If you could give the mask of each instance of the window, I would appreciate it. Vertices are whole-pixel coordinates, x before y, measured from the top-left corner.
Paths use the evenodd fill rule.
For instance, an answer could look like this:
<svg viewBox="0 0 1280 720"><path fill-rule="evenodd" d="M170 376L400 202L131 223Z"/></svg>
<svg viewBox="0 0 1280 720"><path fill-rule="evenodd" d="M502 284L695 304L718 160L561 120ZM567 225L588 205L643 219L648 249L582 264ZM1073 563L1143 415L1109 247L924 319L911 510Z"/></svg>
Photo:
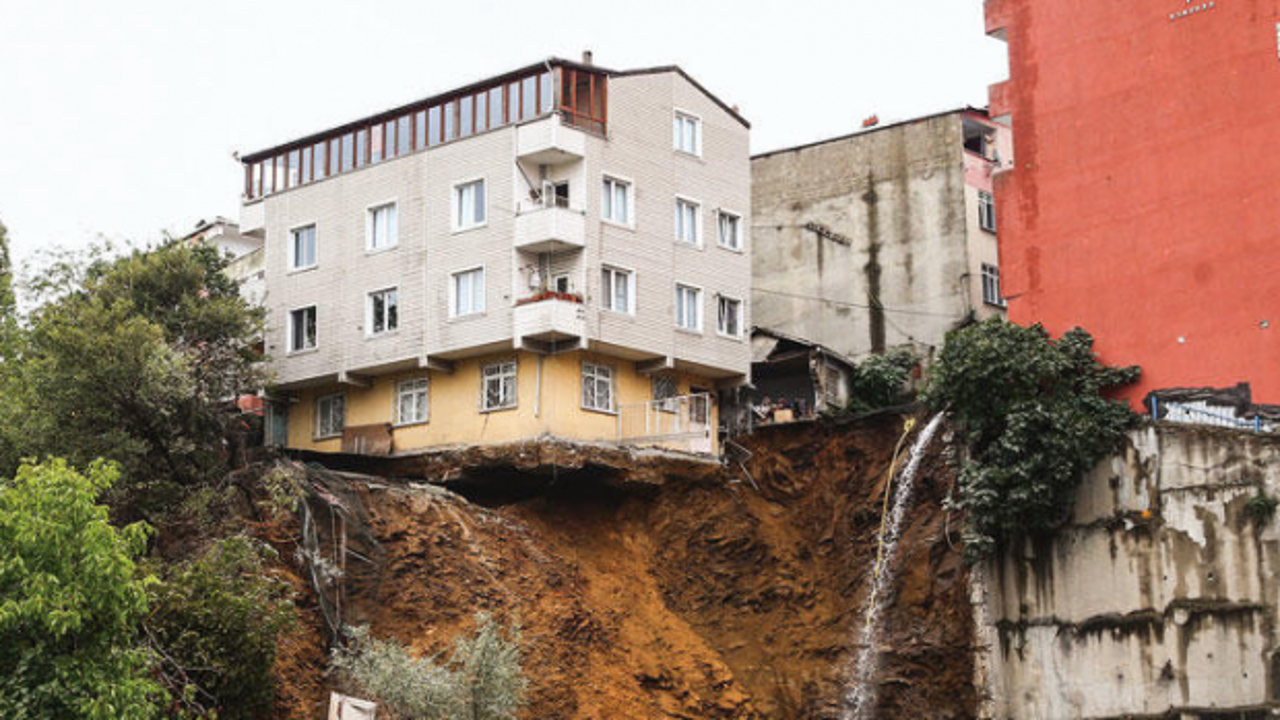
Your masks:
<svg viewBox="0 0 1280 720"><path fill-rule="evenodd" d="M347 134L342 137L341 144L341 172L348 172L354 168L355 158L355 151L354 136L351 134Z"/></svg>
<svg viewBox="0 0 1280 720"><path fill-rule="evenodd" d="M390 203L378 207L370 208L367 213L366 236L366 246L369 251L381 250L395 246L398 242L398 215L396 203Z"/></svg>
<svg viewBox="0 0 1280 720"><path fill-rule="evenodd" d="M483 267L454 273L452 277L451 308L451 317L458 317L485 312L485 279Z"/></svg>
<svg viewBox="0 0 1280 720"><path fill-rule="evenodd" d="M570 276L566 274L561 274L553 277L552 285L556 293L566 294L571 292Z"/></svg>
<svg viewBox="0 0 1280 720"><path fill-rule="evenodd" d="M301 183L305 184L312 182L312 147L307 147L302 149L302 172Z"/></svg>
<svg viewBox="0 0 1280 720"><path fill-rule="evenodd" d="M742 249L742 221L741 216L721 210L717 214L717 241L720 247L737 251Z"/></svg>
<svg viewBox="0 0 1280 720"><path fill-rule="evenodd" d="M290 352L297 352L317 348L317 309L315 305L291 311L290 316L288 348Z"/></svg>
<svg viewBox="0 0 1280 720"><path fill-rule="evenodd" d="M345 425L345 397L339 394L322 397L317 400L316 430L315 434L317 438L325 438L341 436Z"/></svg>
<svg viewBox="0 0 1280 720"><path fill-rule="evenodd" d="M367 164L369 156L369 131L366 129L357 132L356 137L356 167L362 167Z"/></svg>
<svg viewBox="0 0 1280 720"><path fill-rule="evenodd" d="M482 367L482 394L481 405L482 411L490 411L514 408L517 404L517 364L515 360L488 364Z"/></svg>
<svg viewBox="0 0 1280 720"><path fill-rule="evenodd" d="M503 91L502 86L489 90L489 127L494 128L503 124Z"/></svg>
<svg viewBox="0 0 1280 720"><path fill-rule="evenodd" d="M613 369L608 366L584 362L582 366L582 405L583 409L614 413Z"/></svg>
<svg viewBox="0 0 1280 720"><path fill-rule="evenodd" d="M630 271L606 266L602 270L601 300L603 308L614 312L630 314L634 314L634 274Z"/></svg>
<svg viewBox="0 0 1280 720"><path fill-rule="evenodd" d="M314 170L313 175L313 180L320 180L327 176L328 172L328 154L327 150L328 146L328 142L322 142L314 146L313 155Z"/></svg>
<svg viewBox="0 0 1280 720"><path fill-rule="evenodd" d="M994 199L993 195L989 192L983 191L979 191L978 195L979 201L979 224L982 229L992 232L996 232L996 213Z"/></svg>
<svg viewBox="0 0 1280 720"><path fill-rule="evenodd" d="M429 418L428 403L428 380L424 378L417 378L399 382L396 387L396 425L407 425L427 422Z"/></svg>
<svg viewBox="0 0 1280 720"><path fill-rule="evenodd" d="M395 287L368 294L366 321L367 334L372 335L378 335L393 331L398 328L398 291Z"/></svg>
<svg viewBox="0 0 1280 720"><path fill-rule="evenodd" d="M317 261L316 226L314 224L296 228L291 231L291 240L289 248L289 266L291 270L297 270L309 268L315 266Z"/></svg>
<svg viewBox="0 0 1280 720"><path fill-rule="evenodd" d="M486 194L485 181L481 179L460 184L454 186L453 201L453 231L459 231L474 228L484 225L486 220Z"/></svg>
<svg viewBox="0 0 1280 720"><path fill-rule="evenodd" d="M675 376L668 374L657 374L652 376L651 383L653 400L661 401L657 408L666 412L674 412L678 409L675 399L678 395L678 387Z"/></svg>
<svg viewBox="0 0 1280 720"><path fill-rule="evenodd" d="M370 146L370 162L375 163L380 162L384 156L384 141L385 137L383 124L374 124L370 130L370 135L371 139Z"/></svg>
<svg viewBox="0 0 1280 720"><path fill-rule="evenodd" d="M735 338L740 338L742 334L742 301L737 299L724 296L718 296L717 301L718 310L717 331L720 335Z"/></svg>
<svg viewBox="0 0 1280 720"><path fill-rule="evenodd" d="M396 132L397 147L396 151L397 155L405 155L409 153L411 149L412 138L411 129L411 117L407 115L397 119Z"/></svg>
<svg viewBox="0 0 1280 720"><path fill-rule="evenodd" d="M701 245L701 220L700 205L694 201L677 197L675 209L675 237L679 241L694 245Z"/></svg>
<svg viewBox="0 0 1280 720"><path fill-rule="evenodd" d="M673 127L673 145L676 150L694 155L701 156L701 120L695 116L677 111L674 116Z"/></svg>
<svg viewBox="0 0 1280 720"><path fill-rule="evenodd" d="M1006 303L1001 294L1000 285L999 268L994 265L983 263L981 268L982 276L982 283L983 301L988 304L1001 307L1005 307Z"/></svg>
<svg viewBox="0 0 1280 720"><path fill-rule="evenodd" d="M696 332L702 332L701 289L691 286L677 284L675 302L675 318L677 327Z"/></svg>
<svg viewBox="0 0 1280 720"><path fill-rule="evenodd" d="M602 216L604 220L623 225L631 225L631 214L632 187L630 183L610 177L606 177L603 182L602 201Z"/></svg>

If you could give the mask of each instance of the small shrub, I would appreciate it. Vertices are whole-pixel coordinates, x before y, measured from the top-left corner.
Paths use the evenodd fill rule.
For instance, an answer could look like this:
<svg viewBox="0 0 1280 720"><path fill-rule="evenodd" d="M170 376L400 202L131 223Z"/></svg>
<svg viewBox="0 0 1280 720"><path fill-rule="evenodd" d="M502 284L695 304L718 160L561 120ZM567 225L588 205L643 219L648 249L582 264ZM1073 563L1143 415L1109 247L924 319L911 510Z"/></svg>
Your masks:
<svg viewBox="0 0 1280 720"><path fill-rule="evenodd" d="M951 332L930 374L925 399L936 410L948 409L968 446L969 456L960 476L958 496L952 505L966 511L965 552L971 561L991 555L1002 541L1055 527L1069 516L1076 487L1085 473L1107 455L1118 449L1136 416L1124 402L1107 399L1105 392L1138 379L1138 367L1109 367L1097 362L1091 335L1077 327L1054 342L1041 326L1021 327L995 318Z"/></svg>
<svg viewBox="0 0 1280 720"><path fill-rule="evenodd" d="M869 357L857 366L851 390L851 403L859 411L877 409L900 404L906 400L906 386L912 370L920 363L920 357L908 349L897 349L886 353Z"/></svg>
<svg viewBox="0 0 1280 720"><path fill-rule="evenodd" d="M476 720L513 720L522 703L527 685L520 663L521 632L517 624L503 632L489 615L482 613L477 616L477 631L473 637L457 639L448 663L435 656L415 659L398 641L373 638L365 628L350 628L350 647L333 651L333 666L350 677L363 693L379 701L405 720L454 720L461 717Z"/></svg>
<svg viewBox="0 0 1280 720"><path fill-rule="evenodd" d="M261 478L261 483L267 495L266 499L258 503L260 508L272 517L278 519L296 512L306 492L306 477L295 465L278 464Z"/></svg>
<svg viewBox="0 0 1280 720"><path fill-rule="evenodd" d="M1269 524L1276 514L1277 508L1280 504L1280 500L1259 490L1244 506L1245 514L1259 527Z"/></svg>
<svg viewBox="0 0 1280 720"><path fill-rule="evenodd" d="M261 543L239 535L220 540L194 560L169 568L162 582L152 588L152 614L143 625L160 661L158 669L171 695L182 699L180 717L216 717L228 720L268 717L273 707L275 687L272 671L279 634L289 630L294 620L291 587L266 572L266 562L274 552Z"/></svg>

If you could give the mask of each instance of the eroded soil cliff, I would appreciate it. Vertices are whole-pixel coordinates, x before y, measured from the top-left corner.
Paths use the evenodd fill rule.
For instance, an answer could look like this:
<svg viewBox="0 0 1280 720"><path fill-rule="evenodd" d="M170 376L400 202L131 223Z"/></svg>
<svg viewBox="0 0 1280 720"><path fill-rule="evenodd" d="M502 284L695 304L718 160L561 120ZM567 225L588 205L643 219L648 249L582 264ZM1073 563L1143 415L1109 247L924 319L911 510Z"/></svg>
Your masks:
<svg viewBox="0 0 1280 720"><path fill-rule="evenodd" d="M853 424L779 427L762 431L745 442L754 456L745 464L759 491L739 468L674 479L646 490L604 482L589 470L566 473L531 499L488 492L483 506L452 493L389 482L353 482L350 497L358 499L380 556L369 563L350 559L340 612L347 622L369 624L376 635L396 637L421 653L443 651L457 634L471 629L478 609L521 621L531 688L525 718L837 718L847 660L852 656L876 543L886 471L903 427L901 417L883 416ZM953 475L940 457L940 441L923 468L898 558L899 588L888 615L879 698L883 718L960 718L974 715L971 617L964 564L946 536L947 518L940 505ZM281 717L319 717L334 680L325 676L326 630L299 566L289 566L302 590L303 631L288 641L280 657ZM274 536L283 558L292 558L288 531ZM321 513L322 539L332 537Z"/></svg>

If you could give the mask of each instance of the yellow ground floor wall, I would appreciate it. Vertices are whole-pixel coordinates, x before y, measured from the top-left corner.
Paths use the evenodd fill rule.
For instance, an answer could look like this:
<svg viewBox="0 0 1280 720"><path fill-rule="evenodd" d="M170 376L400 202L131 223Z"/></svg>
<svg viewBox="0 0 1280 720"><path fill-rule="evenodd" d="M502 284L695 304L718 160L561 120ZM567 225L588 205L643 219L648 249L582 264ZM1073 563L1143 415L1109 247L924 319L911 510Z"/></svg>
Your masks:
<svg viewBox="0 0 1280 720"><path fill-rule="evenodd" d="M595 362L613 367L615 406L624 409L653 399L651 375L637 373L633 362L587 352L547 356L515 351L457 362L452 373L418 370L375 377L371 386L333 385L298 391L288 409L288 448L326 452L341 452L341 437L317 438L316 399L339 393L345 397L345 427L392 424L392 452L399 453L441 446L490 444L529 439L546 434L571 440L610 441L617 439L619 420L617 414L582 409L582 363ZM511 358L517 361L517 403L514 408L487 412L481 410L482 366ZM428 421L419 424L395 426L396 388L401 381L417 378L428 378ZM678 394L688 394L692 388L711 390L715 384L697 376L675 373ZM716 451L718 419L714 395L710 406L712 435L711 451ZM654 442L671 448L677 444Z"/></svg>

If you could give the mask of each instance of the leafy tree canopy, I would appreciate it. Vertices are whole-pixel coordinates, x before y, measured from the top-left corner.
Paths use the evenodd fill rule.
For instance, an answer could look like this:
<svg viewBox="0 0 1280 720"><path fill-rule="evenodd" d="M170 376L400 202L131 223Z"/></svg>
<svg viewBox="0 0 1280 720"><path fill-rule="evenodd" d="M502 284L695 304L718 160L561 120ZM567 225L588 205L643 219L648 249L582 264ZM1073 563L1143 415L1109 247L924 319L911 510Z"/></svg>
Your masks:
<svg viewBox="0 0 1280 720"><path fill-rule="evenodd" d="M966 550L972 560L990 555L1002 541L1055 527L1068 517L1079 480L1101 459L1118 449L1136 417L1124 402L1108 399L1106 391L1136 381L1140 371L1135 367L1107 367L1096 360L1091 335L1078 327L1054 341L1040 325L1023 327L994 318L951 332L931 372L926 397L935 409L949 409L968 446L968 459L962 471L955 505L967 511Z"/></svg>
<svg viewBox="0 0 1280 720"><path fill-rule="evenodd" d="M101 456L120 463L129 481L114 498L145 514L172 501L176 490L210 479L222 469L223 441L231 416L224 404L238 393L259 386L255 346L263 316L240 298L236 284L222 273L226 263L213 246L175 243L110 259L99 251L75 260L62 258L31 283L35 292L47 300L31 314L8 380L0 414L0 463L14 464L19 457L58 455L81 467Z"/></svg>
<svg viewBox="0 0 1280 720"><path fill-rule="evenodd" d="M0 485L0 716L7 718L65 718L69 720L139 720L153 716L154 701L161 689L145 675L148 657L135 647L136 627L147 608L146 586L151 580L137 575L134 560L143 550L148 529L139 523L118 530L109 523L107 508L95 504L97 497L117 480L117 471L105 463L94 463L83 476L58 459L39 465L23 465L13 480Z"/></svg>

